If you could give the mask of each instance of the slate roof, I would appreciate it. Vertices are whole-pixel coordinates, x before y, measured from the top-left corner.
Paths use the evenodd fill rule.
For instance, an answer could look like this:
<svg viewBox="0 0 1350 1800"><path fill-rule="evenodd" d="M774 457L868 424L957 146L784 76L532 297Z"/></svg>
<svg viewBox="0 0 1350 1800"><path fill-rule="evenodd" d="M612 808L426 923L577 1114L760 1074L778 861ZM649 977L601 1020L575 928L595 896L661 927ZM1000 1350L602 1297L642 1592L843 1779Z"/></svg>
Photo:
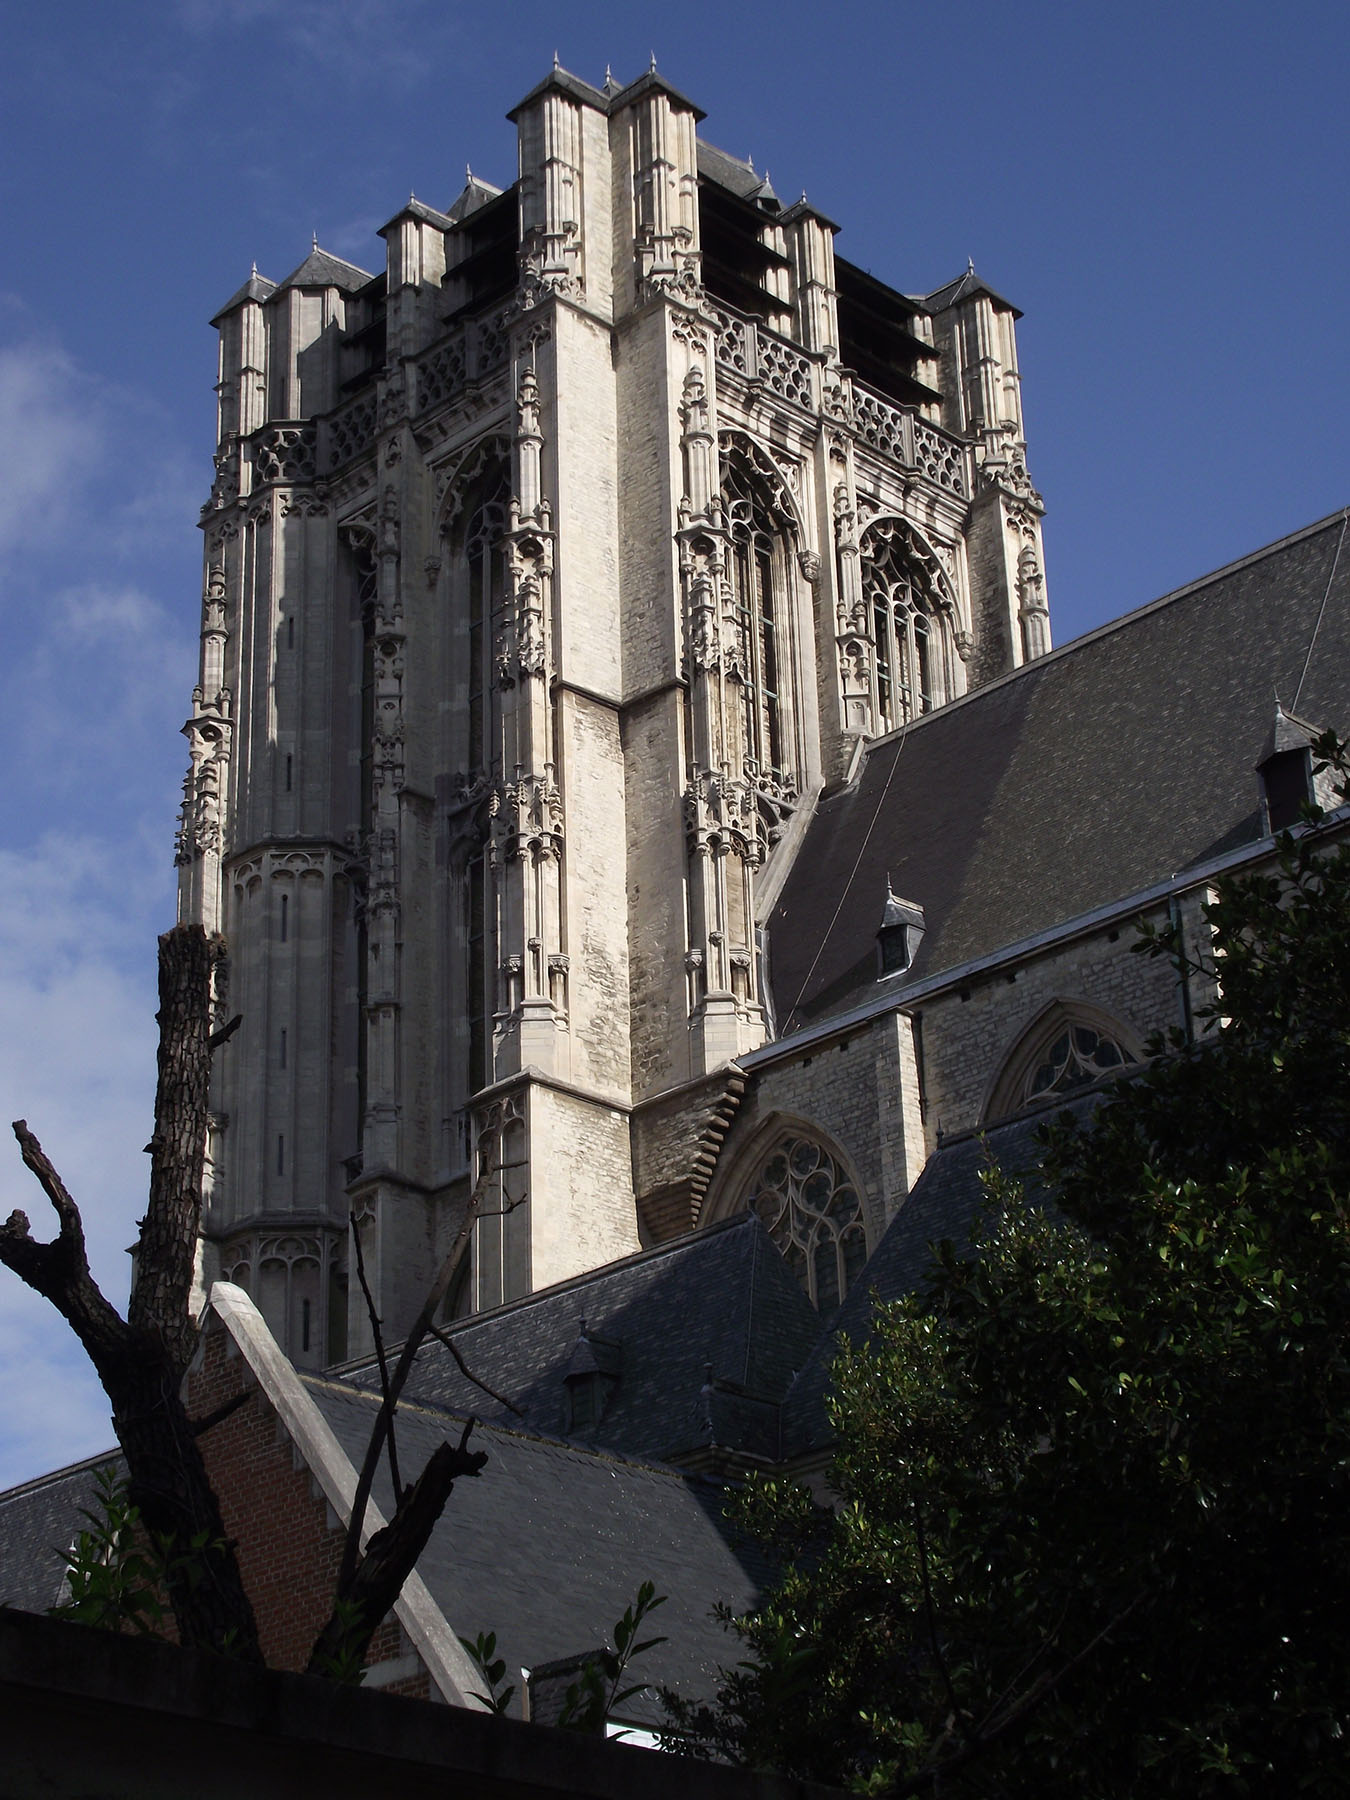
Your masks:
<svg viewBox="0 0 1350 1800"><path fill-rule="evenodd" d="M1023 315L1020 311L979 277L972 265L958 277L922 298L922 303L928 312L936 314L974 295L986 295L1012 312L1014 317L1020 319Z"/></svg>
<svg viewBox="0 0 1350 1800"><path fill-rule="evenodd" d="M734 1539L722 1513L724 1490L714 1483L611 1454L492 1425L476 1429L470 1447L488 1452L489 1461L480 1477L459 1481L417 1568L452 1629L470 1639L491 1630L518 1686L519 1671L601 1646L646 1579L669 1599L652 1619L652 1631L671 1640L634 1664L634 1677L694 1694L710 1695L717 1666L736 1662L739 1646L710 1616L718 1600L744 1611L770 1574L754 1549ZM322 1377L303 1376L304 1383L355 1466L361 1465L377 1403L374 1395ZM461 1420L448 1410L403 1404L399 1410L398 1454L408 1470L419 1470L442 1440L459 1438ZM389 1516L388 1468L383 1465L374 1498ZM655 1706L632 1706L632 1716L659 1718Z"/></svg>
<svg viewBox="0 0 1350 1800"><path fill-rule="evenodd" d="M83 1525L82 1510L96 1510L96 1474L106 1466L125 1467L120 1451L115 1449L0 1493L0 1604L43 1614L66 1594L64 1552L72 1546L77 1532Z"/></svg>
<svg viewBox="0 0 1350 1800"><path fill-rule="evenodd" d="M210 324L214 326L229 313L246 301L265 301L275 291L277 284L266 277L259 275L255 269L246 283L238 289L212 317Z"/></svg>
<svg viewBox="0 0 1350 1800"><path fill-rule="evenodd" d="M433 1341L420 1350L407 1391L420 1400L557 1437L567 1435L565 1375L573 1361L584 1318L587 1333L613 1347L618 1376L603 1414L585 1440L662 1461L712 1445L773 1457L777 1456L777 1406L819 1335L819 1318L756 1217L745 1214L455 1324L450 1333L471 1370L524 1413L522 1422L464 1378L446 1348ZM373 1389L379 1377L367 1364L343 1377L353 1385Z"/></svg>
<svg viewBox="0 0 1350 1800"><path fill-rule="evenodd" d="M764 177L755 171L751 164L699 139L697 143L697 165L699 175L725 188L744 199L753 200L760 194L764 184Z"/></svg>
<svg viewBox="0 0 1350 1800"><path fill-rule="evenodd" d="M876 939L888 888L924 908L928 930L904 984L984 956L1262 837L1255 762L1267 737L1275 694L1292 706L1307 656L1298 715L1344 731L1350 718L1350 552L1337 558L1346 516L1338 514L1059 649L872 746L855 784L820 803L770 922L770 961L780 1031L830 1016L876 992Z"/></svg>
<svg viewBox="0 0 1350 1800"><path fill-rule="evenodd" d="M345 260L320 249L316 244L306 259L277 286L277 294L292 287L335 287L344 292L355 292L374 279L372 274Z"/></svg>
<svg viewBox="0 0 1350 1800"><path fill-rule="evenodd" d="M376 233L382 236L404 218L412 218L423 223L428 223L442 230L447 229L457 221L451 214L441 212L410 196L409 200Z"/></svg>

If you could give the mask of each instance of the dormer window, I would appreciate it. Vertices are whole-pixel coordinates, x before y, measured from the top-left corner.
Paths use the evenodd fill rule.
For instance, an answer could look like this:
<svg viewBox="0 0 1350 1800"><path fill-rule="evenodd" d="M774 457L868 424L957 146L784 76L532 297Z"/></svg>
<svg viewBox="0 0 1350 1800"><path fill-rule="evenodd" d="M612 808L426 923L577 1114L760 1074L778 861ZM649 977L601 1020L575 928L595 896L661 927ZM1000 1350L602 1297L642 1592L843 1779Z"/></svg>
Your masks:
<svg viewBox="0 0 1350 1800"><path fill-rule="evenodd" d="M1287 830L1300 823L1304 807L1315 801L1311 744L1319 734L1316 728L1284 711L1277 700L1274 720L1261 758L1256 766L1262 789L1262 808L1269 833Z"/></svg>
<svg viewBox="0 0 1350 1800"><path fill-rule="evenodd" d="M580 1332L563 1377L566 1398L565 1413L565 1430L568 1435L587 1435L596 1429L619 1382L622 1347L616 1342L589 1334L583 1319Z"/></svg>
<svg viewBox="0 0 1350 1800"><path fill-rule="evenodd" d="M886 902L883 909L882 921L877 933L878 979L907 971L912 965L925 929L925 916L922 907L897 897L891 890L888 883Z"/></svg>

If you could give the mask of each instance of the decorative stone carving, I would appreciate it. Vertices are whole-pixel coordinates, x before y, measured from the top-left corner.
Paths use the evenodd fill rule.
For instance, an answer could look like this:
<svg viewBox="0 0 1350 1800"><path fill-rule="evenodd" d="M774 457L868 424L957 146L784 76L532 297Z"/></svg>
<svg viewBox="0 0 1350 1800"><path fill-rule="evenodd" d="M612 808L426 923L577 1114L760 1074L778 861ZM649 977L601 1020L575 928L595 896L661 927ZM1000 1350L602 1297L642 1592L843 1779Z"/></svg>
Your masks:
<svg viewBox="0 0 1350 1800"><path fill-rule="evenodd" d="M490 851L495 865L530 854L556 856L561 855L564 833L562 797L552 765L547 765L542 775L518 775L514 781L496 784L489 808Z"/></svg>
<svg viewBox="0 0 1350 1800"><path fill-rule="evenodd" d="M706 361L709 351L709 342L706 330L698 314L691 311L678 310L671 313L671 336L674 341L685 346L691 357Z"/></svg>
<svg viewBox="0 0 1350 1800"><path fill-rule="evenodd" d="M377 424L377 402L375 394L369 392L360 395L330 416L325 423L323 438L323 466L325 471L335 469L364 452L374 441Z"/></svg>
<svg viewBox="0 0 1350 1800"><path fill-rule="evenodd" d="M1031 482L1026 465L1026 447L1014 422L1006 421L984 433L983 455L979 470L979 479L983 487L997 489L1018 499L1039 513L1044 511L1043 501Z"/></svg>
<svg viewBox="0 0 1350 1800"><path fill-rule="evenodd" d="M254 435L252 442L254 471L260 483L313 481L316 471L316 447L317 427L313 421L301 424L271 426Z"/></svg>

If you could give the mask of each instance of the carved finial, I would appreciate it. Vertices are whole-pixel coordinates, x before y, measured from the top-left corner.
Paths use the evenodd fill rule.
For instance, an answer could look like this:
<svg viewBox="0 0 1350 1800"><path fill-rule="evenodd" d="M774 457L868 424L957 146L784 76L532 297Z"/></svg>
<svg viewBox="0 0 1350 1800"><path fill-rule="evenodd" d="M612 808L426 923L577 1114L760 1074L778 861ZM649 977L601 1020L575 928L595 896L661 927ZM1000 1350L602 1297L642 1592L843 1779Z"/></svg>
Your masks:
<svg viewBox="0 0 1350 1800"><path fill-rule="evenodd" d="M803 188L800 199L800 204L805 205L807 204L807 191Z"/></svg>
<svg viewBox="0 0 1350 1800"><path fill-rule="evenodd" d="M555 71L559 71L561 67L558 51L555 49L553 56L553 62L552 66Z"/></svg>
<svg viewBox="0 0 1350 1800"><path fill-rule="evenodd" d="M410 187L409 200L408 204L411 205L415 204L416 199L414 191Z"/></svg>
<svg viewBox="0 0 1350 1800"><path fill-rule="evenodd" d="M256 260L253 260L251 267L251 279L258 279L258 272Z"/></svg>
<svg viewBox="0 0 1350 1800"><path fill-rule="evenodd" d="M466 184L472 184L474 178L472 172L471 165L466 162L465 177L466 175Z"/></svg>
<svg viewBox="0 0 1350 1800"><path fill-rule="evenodd" d="M747 153L747 164L752 172L756 172L755 169L753 157L753 153Z"/></svg>
<svg viewBox="0 0 1350 1800"><path fill-rule="evenodd" d="M968 256L967 276L974 276L975 272L975 268L972 257Z"/></svg>
<svg viewBox="0 0 1350 1800"><path fill-rule="evenodd" d="M657 69L657 61L654 50L650 51L649 72L656 73Z"/></svg>
<svg viewBox="0 0 1350 1800"><path fill-rule="evenodd" d="M312 230L312 252L317 251L319 247L318 245L317 230Z"/></svg>
<svg viewBox="0 0 1350 1800"><path fill-rule="evenodd" d="M608 88L613 81L612 68L608 62L605 69L605 87Z"/></svg>

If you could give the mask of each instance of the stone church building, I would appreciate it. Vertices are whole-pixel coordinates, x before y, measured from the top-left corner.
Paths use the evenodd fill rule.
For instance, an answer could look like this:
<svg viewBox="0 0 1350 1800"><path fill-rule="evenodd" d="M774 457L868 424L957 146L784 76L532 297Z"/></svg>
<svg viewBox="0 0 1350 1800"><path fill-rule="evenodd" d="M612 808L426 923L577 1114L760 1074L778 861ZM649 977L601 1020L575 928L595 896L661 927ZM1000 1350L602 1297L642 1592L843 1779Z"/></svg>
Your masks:
<svg viewBox="0 0 1350 1800"><path fill-rule="evenodd" d="M389 1339L400 1338L475 1199L479 1212L447 1311L460 1356L511 1408L496 1407L437 1342L418 1356L404 1429L429 1447L472 1411L493 1461L455 1500L382 1643L371 1680L461 1701L474 1689L456 1636L493 1628L513 1668L594 1646L645 1578L672 1593L660 1679L693 1688L738 1650L709 1624L711 1601L747 1605L764 1573L721 1526L715 1484L753 1467L819 1465L832 1334L864 1330L870 1300L914 1287L933 1239L967 1233L986 1155L1028 1169L1038 1111L1109 1084L1167 1027L1194 1036L1210 984L1130 952L1140 920L1173 921L1203 960L1205 899L1217 874L1260 861L1314 790L1312 733L1350 727L1350 512L1315 524L1057 650L1051 647L1038 496L1027 471L1013 306L969 269L930 295L899 294L836 254L834 223L700 137L701 111L656 72L596 88L556 67L518 104L519 178L503 191L473 177L445 212L411 198L388 222L374 272L315 249L279 284L255 273L219 312L219 442L205 528L202 646L178 847L182 914L228 939L219 1010L243 1024L217 1054L205 1210L203 1411L242 1385L253 1398L205 1440L273 1661L295 1667L322 1609L377 1386L350 1238L357 1231ZM38 1606L59 1572L40 1558L88 1489L88 1464L0 1497L11 1599Z"/></svg>
<svg viewBox="0 0 1350 1800"><path fill-rule="evenodd" d="M459 1308L497 1305L744 1209L792 1120L816 1158L809 1195L758 1202L777 1243L821 1305L836 1303L917 1177L932 1141L913 1018L899 1007L923 924L914 893L868 868L849 918L820 931L821 966L806 976L794 885L816 860L815 822L924 721L1050 650L1037 495L1027 474L1013 308L970 271L926 298L898 294L835 254L833 222L698 137L700 110L655 72L598 90L557 68L516 107L520 179L504 192L473 178L445 213L412 199L382 229L386 256L373 274L317 249L280 284L255 274L220 311L218 472L206 511L202 655L179 851L183 913L229 938L228 1009L244 1022L218 1072L207 1222L210 1269L250 1288L290 1355L316 1366L364 1346L364 1314L347 1288L349 1216L355 1211L384 1311L396 1323L414 1310L477 1182L482 1208ZM830 1081L802 1084L778 1050L821 1013L818 978L844 948L872 964L884 929L884 1007Z"/></svg>

